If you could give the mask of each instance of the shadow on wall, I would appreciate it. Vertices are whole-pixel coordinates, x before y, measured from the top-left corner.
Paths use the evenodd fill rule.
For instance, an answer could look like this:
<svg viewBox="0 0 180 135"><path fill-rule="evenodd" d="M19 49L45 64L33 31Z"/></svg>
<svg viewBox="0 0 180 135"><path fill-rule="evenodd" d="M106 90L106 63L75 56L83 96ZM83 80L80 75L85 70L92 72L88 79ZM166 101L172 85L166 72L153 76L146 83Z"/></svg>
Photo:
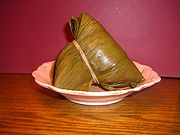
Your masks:
<svg viewBox="0 0 180 135"><path fill-rule="evenodd" d="M64 27L64 34L65 32L67 42L72 42L74 39L72 35L71 30L69 24L70 23L66 23L66 25Z"/></svg>
<svg viewBox="0 0 180 135"><path fill-rule="evenodd" d="M70 42L72 42L74 39L72 34L71 31L69 24L70 23L66 23L64 27L64 32L66 39L67 43L64 47ZM63 50L63 49L62 47L55 59L56 59L60 56L59 55Z"/></svg>
<svg viewBox="0 0 180 135"><path fill-rule="evenodd" d="M70 41L71 43L74 39L72 34L71 31L69 24L70 23L66 23L64 27L64 33L67 41L67 45ZM58 54L55 59L56 59L60 56L58 55L63 51L63 47ZM66 46L66 45L65 44L65 46Z"/></svg>

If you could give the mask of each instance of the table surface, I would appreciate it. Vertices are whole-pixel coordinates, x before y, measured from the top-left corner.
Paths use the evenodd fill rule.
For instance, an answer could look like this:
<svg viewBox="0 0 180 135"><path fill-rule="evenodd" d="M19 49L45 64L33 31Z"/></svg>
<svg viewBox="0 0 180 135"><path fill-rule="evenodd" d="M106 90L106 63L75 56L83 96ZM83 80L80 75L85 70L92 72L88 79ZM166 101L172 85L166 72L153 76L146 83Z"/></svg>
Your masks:
<svg viewBox="0 0 180 135"><path fill-rule="evenodd" d="M0 134L49 134L76 135L102 135L107 134L112 135L123 134L127 135L144 134L155 134L159 135L163 134L176 135L180 132L180 79L162 78L161 82L153 86L142 91L133 93L120 102L114 104L103 106L90 106L80 105L69 101L57 93L41 87L35 83L31 74L0 74Z"/></svg>

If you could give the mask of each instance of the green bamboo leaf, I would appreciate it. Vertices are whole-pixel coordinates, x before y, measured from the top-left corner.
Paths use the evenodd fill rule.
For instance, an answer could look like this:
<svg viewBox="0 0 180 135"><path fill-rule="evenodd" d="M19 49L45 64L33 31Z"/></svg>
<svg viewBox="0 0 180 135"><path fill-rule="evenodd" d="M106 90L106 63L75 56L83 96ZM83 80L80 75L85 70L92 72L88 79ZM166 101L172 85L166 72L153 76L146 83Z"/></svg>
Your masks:
<svg viewBox="0 0 180 135"><path fill-rule="evenodd" d="M82 58L79 52L76 48L72 43L69 43L63 50L59 55L55 63L54 68L54 85L57 87L65 89L77 90L86 91L88 90L92 82L92 77L86 65L82 59Z"/></svg>
<svg viewBox="0 0 180 135"><path fill-rule="evenodd" d="M123 87L135 87L145 79L131 60L119 45L104 28L100 23L86 13L81 13L80 18L72 17L70 21L70 27L73 35L75 39L79 45L87 59L89 64L97 78L99 84L95 84L105 89L110 90L115 90L119 89ZM83 90L88 90L91 84L93 79L80 53L75 46L71 43L62 51L56 63L55 70L55 86L68 89ZM75 85L74 83L83 85L83 87ZM79 76L77 79L75 76ZM73 78L76 78L74 81ZM92 82L95 83L97 82Z"/></svg>

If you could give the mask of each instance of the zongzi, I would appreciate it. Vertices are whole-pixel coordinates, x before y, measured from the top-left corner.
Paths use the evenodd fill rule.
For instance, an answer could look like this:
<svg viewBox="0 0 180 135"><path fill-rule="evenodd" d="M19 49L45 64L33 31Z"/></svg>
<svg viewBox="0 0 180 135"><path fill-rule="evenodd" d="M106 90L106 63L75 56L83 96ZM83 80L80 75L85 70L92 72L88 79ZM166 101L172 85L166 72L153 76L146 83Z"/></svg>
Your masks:
<svg viewBox="0 0 180 135"><path fill-rule="evenodd" d="M88 14L83 12L79 17L72 17L69 23L74 40L66 45L66 46L58 56L55 63L53 67L53 84L57 87L65 89L85 91L89 91L88 90L92 84L97 85L106 90L118 90L123 87L135 87L142 82L144 78L132 61L118 44L105 29L101 24Z"/></svg>

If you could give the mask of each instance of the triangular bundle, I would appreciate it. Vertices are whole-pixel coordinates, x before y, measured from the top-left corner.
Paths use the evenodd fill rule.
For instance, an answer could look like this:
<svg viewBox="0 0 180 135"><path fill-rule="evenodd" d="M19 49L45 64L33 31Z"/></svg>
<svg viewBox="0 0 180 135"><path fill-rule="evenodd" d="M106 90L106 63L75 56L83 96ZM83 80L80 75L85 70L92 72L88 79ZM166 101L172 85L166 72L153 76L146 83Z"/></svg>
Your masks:
<svg viewBox="0 0 180 135"><path fill-rule="evenodd" d="M76 90L83 91L88 91L93 84L101 87L106 90L118 90L123 87L135 87L142 82L144 78L139 71L132 61L130 60L126 54L118 44L109 34L103 27L100 23L86 13L81 13L80 18L72 17L70 21L70 26L72 34L75 40L67 44L67 45L62 51L59 55L53 67L53 82L54 86L64 89Z"/></svg>

